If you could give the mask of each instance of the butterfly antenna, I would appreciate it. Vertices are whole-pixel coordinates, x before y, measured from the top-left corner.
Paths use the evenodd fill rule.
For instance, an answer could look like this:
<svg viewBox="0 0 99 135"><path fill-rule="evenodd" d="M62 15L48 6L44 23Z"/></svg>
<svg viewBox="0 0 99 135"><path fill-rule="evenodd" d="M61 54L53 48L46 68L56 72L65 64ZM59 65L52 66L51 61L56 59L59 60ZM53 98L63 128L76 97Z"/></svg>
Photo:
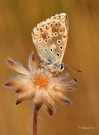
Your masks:
<svg viewBox="0 0 99 135"><path fill-rule="evenodd" d="M67 66L70 67L75 70L79 72L81 72L81 70L79 70L74 67L70 65Z"/></svg>
<svg viewBox="0 0 99 135"><path fill-rule="evenodd" d="M71 72L68 68L69 67L66 68L74 80L74 81L78 82L77 81L76 77L75 79Z"/></svg>

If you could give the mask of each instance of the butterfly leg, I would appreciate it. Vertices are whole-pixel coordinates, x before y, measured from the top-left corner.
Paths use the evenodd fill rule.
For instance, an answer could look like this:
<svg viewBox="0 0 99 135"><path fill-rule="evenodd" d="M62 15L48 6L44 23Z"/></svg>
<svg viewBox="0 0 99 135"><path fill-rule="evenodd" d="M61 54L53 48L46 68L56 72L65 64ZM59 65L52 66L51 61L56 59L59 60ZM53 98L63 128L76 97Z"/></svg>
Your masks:
<svg viewBox="0 0 99 135"><path fill-rule="evenodd" d="M59 71L55 72L54 76L57 77L59 76L59 72L57 72Z"/></svg>

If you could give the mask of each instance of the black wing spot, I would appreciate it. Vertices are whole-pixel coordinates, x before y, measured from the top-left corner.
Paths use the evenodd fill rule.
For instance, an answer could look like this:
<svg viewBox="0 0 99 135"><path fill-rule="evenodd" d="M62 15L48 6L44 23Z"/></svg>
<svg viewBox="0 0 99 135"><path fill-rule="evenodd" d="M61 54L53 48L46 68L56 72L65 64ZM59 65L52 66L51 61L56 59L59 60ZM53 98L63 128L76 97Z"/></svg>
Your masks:
<svg viewBox="0 0 99 135"><path fill-rule="evenodd" d="M57 52L57 56L60 56L59 52L58 54Z"/></svg>
<svg viewBox="0 0 99 135"><path fill-rule="evenodd" d="M56 21L55 25L56 29L58 27L58 23Z"/></svg>
<svg viewBox="0 0 99 135"><path fill-rule="evenodd" d="M54 35L54 33L52 33L52 38Z"/></svg>
<svg viewBox="0 0 99 135"><path fill-rule="evenodd" d="M44 39L40 38L39 37L38 42L42 42L43 40Z"/></svg>
<svg viewBox="0 0 99 135"><path fill-rule="evenodd" d="M60 44L61 44L61 40L57 40L57 43Z"/></svg>
<svg viewBox="0 0 99 135"><path fill-rule="evenodd" d="M46 43L48 43L48 40L46 39L43 41Z"/></svg>
<svg viewBox="0 0 99 135"><path fill-rule="evenodd" d="M58 49L61 49L62 51L63 47L62 45L58 47L60 48Z"/></svg>
<svg viewBox="0 0 99 135"><path fill-rule="evenodd" d="M63 37L64 38L66 38L65 34Z"/></svg>
<svg viewBox="0 0 99 135"><path fill-rule="evenodd" d="M53 23L50 23L50 27L54 26L53 25Z"/></svg>
<svg viewBox="0 0 99 135"><path fill-rule="evenodd" d="M56 31L54 34L55 37L59 35L58 34Z"/></svg>
<svg viewBox="0 0 99 135"><path fill-rule="evenodd" d="M47 49L44 50L47 51Z"/></svg>
<svg viewBox="0 0 99 135"><path fill-rule="evenodd" d="M48 34L47 38L50 39L50 36Z"/></svg>
<svg viewBox="0 0 99 135"><path fill-rule="evenodd" d="M40 27L39 30L41 32L45 31L44 30L43 27Z"/></svg>
<svg viewBox="0 0 99 135"><path fill-rule="evenodd" d="M49 26L47 25L44 27L47 29L49 29Z"/></svg>

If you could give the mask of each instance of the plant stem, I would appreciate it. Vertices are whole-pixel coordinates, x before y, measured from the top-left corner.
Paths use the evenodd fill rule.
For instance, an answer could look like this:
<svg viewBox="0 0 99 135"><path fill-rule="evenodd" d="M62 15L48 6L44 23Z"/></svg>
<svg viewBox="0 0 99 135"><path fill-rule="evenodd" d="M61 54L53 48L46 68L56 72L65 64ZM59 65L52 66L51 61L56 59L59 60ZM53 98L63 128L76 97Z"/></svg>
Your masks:
<svg viewBox="0 0 99 135"><path fill-rule="evenodd" d="M34 111L33 122L33 135L37 135L37 121L38 113L36 109L34 107Z"/></svg>

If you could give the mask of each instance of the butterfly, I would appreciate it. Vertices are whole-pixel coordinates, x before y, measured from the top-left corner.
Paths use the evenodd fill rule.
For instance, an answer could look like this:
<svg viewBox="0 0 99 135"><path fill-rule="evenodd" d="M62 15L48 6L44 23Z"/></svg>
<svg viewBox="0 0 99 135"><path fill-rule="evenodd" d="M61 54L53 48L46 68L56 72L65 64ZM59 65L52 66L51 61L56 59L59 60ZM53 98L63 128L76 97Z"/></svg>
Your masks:
<svg viewBox="0 0 99 135"><path fill-rule="evenodd" d="M66 49L68 37L69 22L67 14L63 13L59 13L61 14L57 14L54 16L52 16L44 21L40 22L37 26L33 28L32 37L32 38L34 45L36 48L38 55L42 61L43 62L42 65L49 70L51 71L49 72L60 72L64 70L65 68L64 64L62 62L63 57Z"/></svg>

